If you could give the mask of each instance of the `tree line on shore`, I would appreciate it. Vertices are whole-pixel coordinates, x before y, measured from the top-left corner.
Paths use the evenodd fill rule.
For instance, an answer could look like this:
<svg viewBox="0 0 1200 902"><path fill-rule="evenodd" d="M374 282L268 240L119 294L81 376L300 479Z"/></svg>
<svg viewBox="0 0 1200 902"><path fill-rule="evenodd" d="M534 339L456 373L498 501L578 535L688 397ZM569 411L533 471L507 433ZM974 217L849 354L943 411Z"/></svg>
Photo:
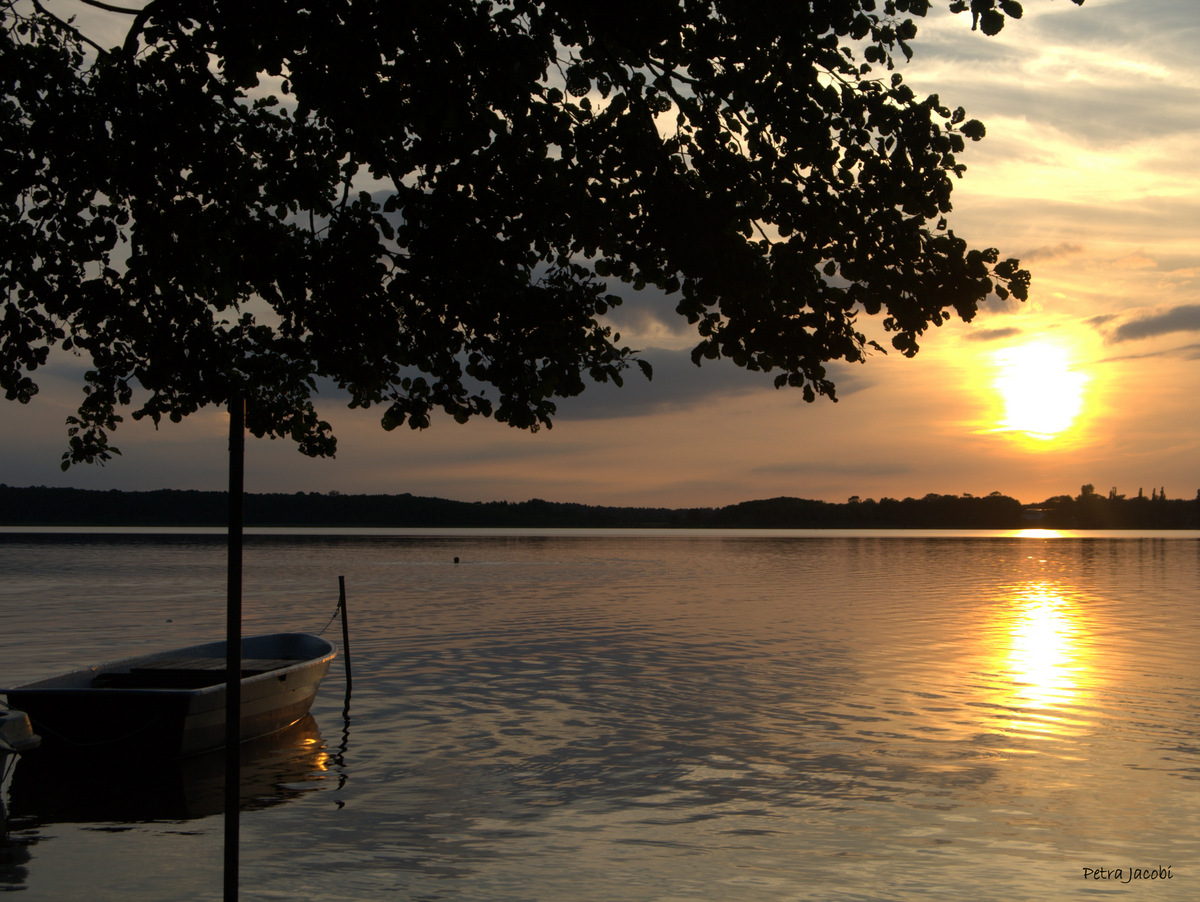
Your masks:
<svg viewBox="0 0 1200 902"><path fill-rule="evenodd" d="M304 492L245 495L245 519L248 526L344 527L645 528L951 528L1008 529L1035 527L1070 529L1200 529L1200 490L1194 500L1167 499L1165 490L1129 497L1112 490L1105 496L1086 484L1078 496L1060 495L1029 505L995 491L987 496L929 494L921 498L850 499L842 503L787 497L750 501L718 508L613 507L532 500L520 502L466 502L407 494L379 495ZM0 484L0 526L224 526L226 515L226 494L214 491L164 490L129 492L46 487L12 487Z"/></svg>

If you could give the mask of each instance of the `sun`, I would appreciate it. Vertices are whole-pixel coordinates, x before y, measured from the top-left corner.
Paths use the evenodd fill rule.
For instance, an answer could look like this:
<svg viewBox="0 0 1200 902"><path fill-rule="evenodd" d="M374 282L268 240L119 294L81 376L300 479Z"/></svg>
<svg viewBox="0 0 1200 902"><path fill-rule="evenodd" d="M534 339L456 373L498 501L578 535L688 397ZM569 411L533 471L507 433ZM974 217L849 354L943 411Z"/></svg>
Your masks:
<svg viewBox="0 0 1200 902"><path fill-rule="evenodd" d="M995 354L997 370L994 386L1004 403L1004 418L1000 426L1000 431L1017 433L1039 441L1051 441L1069 429L1081 411L1087 377L1073 368L1070 352L1061 345L1045 341L1038 341L1000 351Z"/></svg>

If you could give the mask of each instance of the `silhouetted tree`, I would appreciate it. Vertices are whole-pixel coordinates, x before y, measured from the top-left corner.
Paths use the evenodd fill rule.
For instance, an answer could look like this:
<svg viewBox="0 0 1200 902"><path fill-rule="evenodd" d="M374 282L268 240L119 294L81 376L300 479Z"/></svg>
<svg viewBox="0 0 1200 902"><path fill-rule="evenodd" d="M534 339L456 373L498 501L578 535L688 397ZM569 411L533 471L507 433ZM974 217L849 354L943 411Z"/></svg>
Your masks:
<svg viewBox="0 0 1200 902"><path fill-rule="evenodd" d="M34 0L0 0L0 238L4 303L0 381L9 399L27 402L38 389L32 375L56 347L79 355L89 367L64 462L106 460L122 407L158 423L245 394L253 434L292 437L308 455L332 454L336 443L311 403L319 378L332 380L356 408L382 404L384 428L426 426L435 407L460 421L483 414L525 429L550 424L557 398L577 395L589 380L618 382L637 357L603 321L620 299L604 281L662 288L699 333L693 360L726 357L813 397L835 394L824 363L861 360L869 345L855 318L879 315L895 349L912 356L924 331L956 314L969 321L988 295L1026 297L1029 275L994 249L971 249L947 227L952 182L965 168L957 156L985 127L933 96L919 98L893 69L896 56L908 57L929 0L858 0L765 4L728 0L351 2L347 0L152 0L140 9L80 0L124 20L124 40L112 48ZM948 5L989 35L1022 12L1015 0L958 0Z"/></svg>

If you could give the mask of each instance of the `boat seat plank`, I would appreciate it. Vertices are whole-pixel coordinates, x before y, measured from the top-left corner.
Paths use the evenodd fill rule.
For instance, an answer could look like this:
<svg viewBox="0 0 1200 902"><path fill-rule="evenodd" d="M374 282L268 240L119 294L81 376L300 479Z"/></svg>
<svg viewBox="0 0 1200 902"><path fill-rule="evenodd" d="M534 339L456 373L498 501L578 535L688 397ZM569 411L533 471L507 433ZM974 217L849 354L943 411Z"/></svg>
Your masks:
<svg viewBox="0 0 1200 902"><path fill-rule="evenodd" d="M157 659L144 666L133 666L130 671L161 670L187 670L224 671L226 667L226 660L222 657L195 657L191 658L171 658ZM298 662L298 659L284 658L242 658L242 671L264 672L290 666Z"/></svg>

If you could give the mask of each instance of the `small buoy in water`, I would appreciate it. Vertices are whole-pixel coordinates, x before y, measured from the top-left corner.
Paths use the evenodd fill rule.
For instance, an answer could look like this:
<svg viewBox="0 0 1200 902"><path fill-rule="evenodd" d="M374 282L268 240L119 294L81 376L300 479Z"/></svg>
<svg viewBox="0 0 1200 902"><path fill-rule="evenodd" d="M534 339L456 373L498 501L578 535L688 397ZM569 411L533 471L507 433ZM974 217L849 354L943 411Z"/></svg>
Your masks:
<svg viewBox="0 0 1200 902"><path fill-rule="evenodd" d="M453 560L454 563L457 564L461 561L460 560L458 556L455 556Z"/></svg>

